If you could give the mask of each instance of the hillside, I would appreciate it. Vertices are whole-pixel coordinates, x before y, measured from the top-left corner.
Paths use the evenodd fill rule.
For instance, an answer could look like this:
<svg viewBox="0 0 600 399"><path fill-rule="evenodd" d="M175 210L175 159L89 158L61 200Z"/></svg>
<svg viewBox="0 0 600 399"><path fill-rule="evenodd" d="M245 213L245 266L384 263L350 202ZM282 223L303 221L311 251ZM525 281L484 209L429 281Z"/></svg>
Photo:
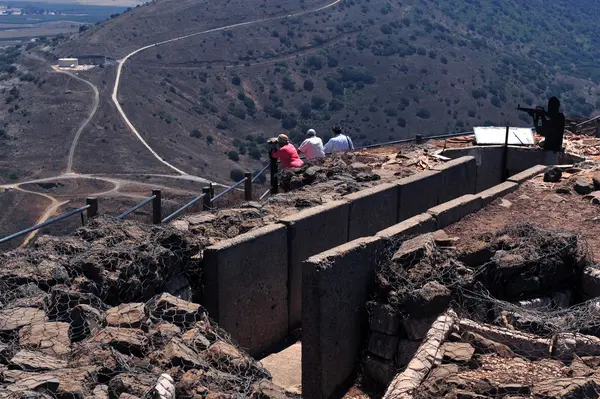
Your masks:
<svg viewBox="0 0 600 399"><path fill-rule="evenodd" d="M600 14L598 6L581 1L569 4L556 0L552 6L521 2L451 2L409 1L395 4L381 1L348 1L326 10L293 18L279 19L192 37L146 50L130 59L124 70L120 101L136 126L147 135L152 146L160 147L165 157L195 173L224 173L236 166L223 153L235 148L238 153L259 156L248 135L269 137L285 129L297 143L310 125L326 136L332 123L341 123L360 145L408 137L420 133L428 135L467 130L474 125L516 123L528 125L530 119L514 110L517 105L545 104L549 95L560 95L567 114L588 116L596 107L599 70L593 66L600 55L594 50L598 35L591 18ZM117 59L142 45L221 26L294 12L294 2L264 2L258 8L247 2L212 5L195 2L176 2L162 0L138 8L58 47L55 54L102 53ZM222 163L221 172L187 164L190 157ZM207 138L227 144L217 158ZM529 22L533 11L544 22L538 26ZM302 5L307 9L322 4L316 1Z"/></svg>
<svg viewBox="0 0 600 399"><path fill-rule="evenodd" d="M341 124L359 146L407 137L467 131L474 125L532 124L527 116L513 109L518 106L544 105L550 95L558 95L568 116L588 116L600 109L598 98L600 78L599 26L600 5L588 0L508 1L454 0L439 2L424 0L393 2L382 0L346 0L326 8L333 0L224 1L154 0L69 37L44 38L21 46L3 48L0 57L0 115L4 124L0 130L0 183L13 183L35 178L56 176L66 172L70 147L73 151L73 172L100 176L158 174L173 174L173 170L161 163L130 131L111 98L119 59L144 46L191 35L186 38L152 46L128 59L123 68L117 101L149 146L165 161L189 174L227 183L233 170L258 170L266 161L264 140L285 130L298 145L308 127L314 127L326 140L332 124ZM58 57L97 54L109 57L105 67L76 72L86 82L50 69ZM95 108L93 85L99 92L99 104L89 124L81 126ZM202 182L189 188L197 193ZM15 216L21 224L24 216Z"/></svg>

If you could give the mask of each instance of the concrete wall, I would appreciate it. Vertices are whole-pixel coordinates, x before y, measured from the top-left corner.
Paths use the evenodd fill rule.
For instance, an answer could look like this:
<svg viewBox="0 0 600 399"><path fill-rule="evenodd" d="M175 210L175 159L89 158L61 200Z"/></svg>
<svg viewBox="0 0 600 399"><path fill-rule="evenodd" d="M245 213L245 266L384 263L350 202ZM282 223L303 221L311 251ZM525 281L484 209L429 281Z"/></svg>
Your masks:
<svg viewBox="0 0 600 399"><path fill-rule="evenodd" d="M409 236L435 231L457 221L471 213L476 212L484 206L484 200L488 203L502 195L516 190L518 183L506 182L475 195L468 194L439 205L433 206L425 212L381 231L373 237L363 237L309 258L303 265L302 286L302 326L303 330L302 359L302 380L304 397L321 399L336 396L337 390L354 377L355 369L367 335L364 327L367 323L365 308L374 279L374 270L379 260L394 247ZM435 172L427 176L439 176Z"/></svg>
<svg viewBox="0 0 600 399"><path fill-rule="evenodd" d="M405 220L421 213L430 207L439 204L439 194L442 181L440 172L436 171L425 171L399 180L398 185L399 194L398 207L398 221Z"/></svg>
<svg viewBox="0 0 600 399"><path fill-rule="evenodd" d="M507 184L487 192L485 196L463 196L474 193L477 187L486 186L495 179L478 172L476 156L458 158L439 166L435 170L423 172L400 180L396 183L384 184L349 195L343 200L312 208L283 219L279 223L240 236L209 248L205 251L204 304L214 319L255 356L278 344L294 329L301 325L303 296L303 262L310 257L361 236L377 235L383 239L432 230L453 222L504 192L515 189L513 185ZM485 163L487 149L482 151L481 171L492 170L494 162ZM439 207L439 203L461 197L460 201ZM395 226L400 220L406 223ZM429 210L429 215L422 215Z"/></svg>
<svg viewBox="0 0 600 399"><path fill-rule="evenodd" d="M441 180L438 195L438 203L443 203L466 194L473 194L476 192L477 174L477 166L474 156L464 156L434 167L434 170L439 171Z"/></svg>
<svg viewBox="0 0 600 399"><path fill-rule="evenodd" d="M349 225L348 232L349 236L349 240L373 235L377 232L396 223L398 219L399 186L396 184L382 184L377 186L356 192L345 197L350 202Z"/></svg>
<svg viewBox="0 0 600 399"><path fill-rule="evenodd" d="M371 285L374 281L374 267L383 247L383 240L377 237L358 239L310 258L303 265L302 296L303 300L302 323L302 383L303 397L314 399L328 398L346 385L352 378L360 356L359 351L366 332L364 327L367 316L365 308Z"/></svg>
<svg viewBox="0 0 600 399"><path fill-rule="evenodd" d="M337 201L325 205L314 207L285 218L280 221L287 226L288 248L288 254L289 298L288 302L289 310L289 330L299 327L301 320L302 294L302 262L311 256L319 253L348 241L348 225L350 206L349 201Z"/></svg>
<svg viewBox="0 0 600 399"><path fill-rule="evenodd" d="M443 152L443 155L454 159L466 156L474 156L476 165L476 183L475 192L480 192L501 183L502 181L502 166L503 154L502 147L498 146L475 147L448 149Z"/></svg>
<svg viewBox="0 0 600 399"><path fill-rule="evenodd" d="M209 313L239 344L253 355L262 353L283 340L288 335L288 248L286 227L276 224L261 228L207 248L204 253L204 283L205 287L203 303Z"/></svg>
<svg viewBox="0 0 600 399"><path fill-rule="evenodd" d="M477 167L476 190L477 193L502 183L502 174L504 155L504 146L486 146L484 147L473 147L450 149L446 150L441 154L454 159L465 156L472 156L475 158ZM507 154L507 163L506 167L510 176L517 174L536 165L552 165L559 164L559 154L547 151L537 148L513 146L509 146Z"/></svg>

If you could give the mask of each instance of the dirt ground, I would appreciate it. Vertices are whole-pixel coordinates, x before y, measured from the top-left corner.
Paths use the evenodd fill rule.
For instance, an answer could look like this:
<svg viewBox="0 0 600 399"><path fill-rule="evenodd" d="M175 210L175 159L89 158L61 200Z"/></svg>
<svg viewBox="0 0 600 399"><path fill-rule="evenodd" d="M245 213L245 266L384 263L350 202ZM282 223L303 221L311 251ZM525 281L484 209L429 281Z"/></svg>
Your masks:
<svg viewBox="0 0 600 399"><path fill-rule="evenodd" d="M556 188L570 186L570 179L554 184L542 182L542 175L538 177L521 185L518 190L496 201L474 214L468 216L457 223L445 229L449 235L459 237L458 247L466 249L478 245L478 236L501 229L508 224L525 223L531 223L542 228L559 229L575 232L582 235L593 254L596 261L600 258L600 205L593 204L587 199L571 190L571 194L557 194Z"/></svg>

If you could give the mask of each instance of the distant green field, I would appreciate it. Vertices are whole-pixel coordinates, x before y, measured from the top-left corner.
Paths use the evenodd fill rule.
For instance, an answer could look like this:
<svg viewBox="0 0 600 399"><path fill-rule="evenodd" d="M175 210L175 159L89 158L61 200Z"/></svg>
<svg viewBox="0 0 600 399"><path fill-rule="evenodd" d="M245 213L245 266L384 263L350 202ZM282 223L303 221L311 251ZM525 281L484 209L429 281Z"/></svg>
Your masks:
<svg viewBox="0 0 600 399"><path fill-rule="evenodd" d="M33 2L19 2L0 0L0 5L9 5L20 8L31 7L53 11L61 12L61 15L20 15L4 16L0 15L0 24L24 24L39 23L68 20L76 22L91 23L99 22L105 20L114 14L119 14L125 11L127 7L103 6L93 6L77 4L64 4Z"/></svg>

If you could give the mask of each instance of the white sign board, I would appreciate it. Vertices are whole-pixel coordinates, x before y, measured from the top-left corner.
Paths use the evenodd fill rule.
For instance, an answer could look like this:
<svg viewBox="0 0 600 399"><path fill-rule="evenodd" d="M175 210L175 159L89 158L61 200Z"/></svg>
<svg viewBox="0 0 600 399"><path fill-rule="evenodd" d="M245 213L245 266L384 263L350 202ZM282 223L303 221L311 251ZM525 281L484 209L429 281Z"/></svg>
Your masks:
<svg viewBox="0 0 600 399"><path fill-rule="evenodd" d="M474 127L474 132L477 145L483 145L504 144L506 139L506 127ZM510 127L509 130L508 145L535 145L534 136L532 128L526 128Z"/></svg>

